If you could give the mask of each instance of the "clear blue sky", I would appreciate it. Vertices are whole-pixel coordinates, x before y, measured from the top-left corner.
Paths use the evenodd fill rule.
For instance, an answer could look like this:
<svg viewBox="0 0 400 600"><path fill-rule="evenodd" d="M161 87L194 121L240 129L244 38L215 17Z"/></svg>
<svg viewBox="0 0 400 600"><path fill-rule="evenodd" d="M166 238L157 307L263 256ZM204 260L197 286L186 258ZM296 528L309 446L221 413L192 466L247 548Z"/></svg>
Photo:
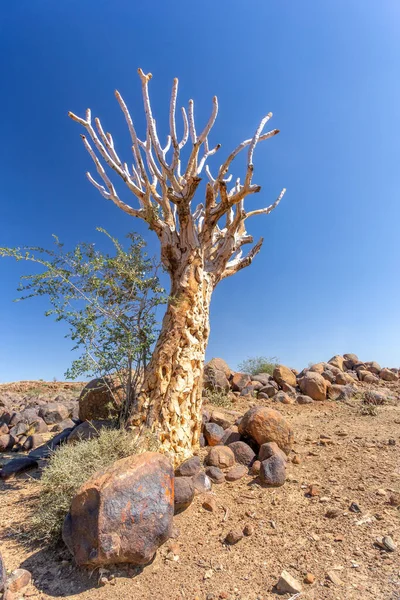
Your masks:
<svg viewBox="0 0 400 600"><path fill-rule="evenodd" d="M329 0L319 1L225 0L133 2L129 0L21 0L3 3L0 21L1 88L0 105L1 136L0 245L49 245L54 232L68 245L96 238L95 226L103 226L118 237L132 229L145 234L154 253L158 242L136 221L106 201L87 181L84 174L91 165L79 139L80 127L67 118L68 109L81 114L88 105L122 145L127 142L123 119L112 92L117 88L123 93L140 128L143 123L137 66L153 73L151 88L158 123L166 119L171 80L179 76L181 102L194 98L200 120L208 116L213 94L219 96L220 114L211 143L222 142L221 155L252 134L261 116L273 110L273 126L282 130L279 136L256 149L254 181L264 186L261 194L249 200L255 207L268 205L284 185L289 192L273 215L252 219L251 233L265 236L264 248L251 267L218 285L212 304L211 335L207 356L223 356L233 368L246 356L277 355L282 362L298 368L342 352L355 352L364 360L373 359L390 366L400 365L400 280L399 276L400 168L400 3L396 0ZM61 378L72 357L62 326L43 316L45 305L41 300L14 304L19 274L28 268L5 259L0 262L0 381L33 378Z"/></svg>

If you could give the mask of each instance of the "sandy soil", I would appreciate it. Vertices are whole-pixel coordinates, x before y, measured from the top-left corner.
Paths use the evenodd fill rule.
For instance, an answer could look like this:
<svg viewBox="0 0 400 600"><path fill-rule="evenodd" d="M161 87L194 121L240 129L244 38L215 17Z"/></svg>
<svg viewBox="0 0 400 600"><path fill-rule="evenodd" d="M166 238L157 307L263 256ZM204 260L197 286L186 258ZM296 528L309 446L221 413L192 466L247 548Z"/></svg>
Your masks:
<svg viewBox="0 0 400 600"><path fill-rule="evenodd" d="M31 475L0 484L0 548L9 570L22 567L32 572L33 582L26 590L25 598L65 598L84 600L121 600L132 599L173 600L190 599L267 600L278 599L274 587L283 568L301 582L307 572L316 576L313 585L303 584L302 600L400 600L400 510L390 504L390 496L400 492L400 403L378 407L376 416L363 416L360 412L360 399L346 403L315 403L311 405L279 405L280 409L292 424L296 433L296 441L291 458L297 455L301 460L300 464L289 463L287 483L279 489L263 489L249 476L236 483L224 483L213 488L219 508L215 514L202 509L202 497L198 496L188 510L175 518L176 537L160 549L154 561L143 569L116 567L105 573L83 571L76 568L67 550L61 546L54 550L30 546L19 534L26 524L38 487ZM230 529L243 528L245 524L252 524L255 532L230 548L222 542ZM375 538L389 534L397 545L397 550L391 554L374 547ZM319 488L319 496L307 497L306 492L310 483ZM333 572L342 582L335 585L327 579L327 572ZM362 511L358 514L349 511L351 502L357 503ZM334 508L340 513L334 518L326 518L327 511ZM241 400L233 408L244 411L247 405ZM102 586L99 581L101 575L109 577L109 582Z"/></svg>

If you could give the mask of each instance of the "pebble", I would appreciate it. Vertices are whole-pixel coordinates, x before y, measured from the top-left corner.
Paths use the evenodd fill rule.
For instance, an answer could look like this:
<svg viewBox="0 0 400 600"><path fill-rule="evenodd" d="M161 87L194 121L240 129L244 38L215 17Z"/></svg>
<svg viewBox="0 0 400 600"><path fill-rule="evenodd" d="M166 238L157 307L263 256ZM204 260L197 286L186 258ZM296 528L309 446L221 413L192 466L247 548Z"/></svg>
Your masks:
<svg viewBox="0 0 400 600"><path fill-rule="evenodd" d="M17 592L27 586L31 581L31 573L24 569L17 569L13 571L7 580L7 586L9 591L13 592Z"/></svg>
<svg viewBox="0 0 400 600"><path fill-rule="evenodd" d="M233 545L239 542L243 537L243 532L239 530L231 530L227 535L225 538L225 543L230 544L228 545Z"/></svg>
<svg viewBox="0 0 400 600"><path fill-rule="evenodd" d="M315 580L315 576L311 573L307 573L304 578L304 583L307 584L313 584Z"/></svg>
<svg viewBox="0 0 400 600"><path fill-rule="evenodd" d="M329 581L335 585L339 586L343 585L343 582L342 581L334 571L329 571L328 573L327 571L326 577Z"/></svg>
<svg viewBox="0 0 400 600"><path fill-rule="evenodd" d="M308 497L312 497L319 496L320 494L320 492L316 485L309 485L308 487L305 495Z"/></svg>
<svg viewBox="0 0 400 600"><path fill-rule="evenodd" d="M276 590L281 593L284 594L288 593L292 594L296 594L302 592L302 585L292 576L284 569L281 574L277 584L276 585Z"/></svg>
<svg viewBox="0 0 400 600"><path fill-rule="evenodd" d="M385 490L381 488L376 491L376 494L379 496L386 496L386 492Z"/></svg>
<svg viewBox="0 0 400 600"><path fill-rule="evenodd" d="M254 534L254 529L253 525L249 524L246 524L243 530L243 532L244 536L248 537Z"/></svg>
<svg viewBox="0 0 400 600"><path fill-rule="evenodd" d="M297 455L295 455L292 459L292 463L297 465L301 464L301 460L299 456Z"/></svg>
<svg viewBox="0 0 400 600"><path fill-rule="evenodd" d="M214 496L208 495L204 500L202 504L202 507L206 510L210 512L216 512L217 510L217 504L216 500Z"/></svg>
<svg viewBox="0 0 400 600"><path fill-rule="evenodd" d="M385 537L380 537L376 539L375 544L380 547L380 548L389 552L393 552L395 551L397 547L393 540L390 536L383 536Z"/></svg>

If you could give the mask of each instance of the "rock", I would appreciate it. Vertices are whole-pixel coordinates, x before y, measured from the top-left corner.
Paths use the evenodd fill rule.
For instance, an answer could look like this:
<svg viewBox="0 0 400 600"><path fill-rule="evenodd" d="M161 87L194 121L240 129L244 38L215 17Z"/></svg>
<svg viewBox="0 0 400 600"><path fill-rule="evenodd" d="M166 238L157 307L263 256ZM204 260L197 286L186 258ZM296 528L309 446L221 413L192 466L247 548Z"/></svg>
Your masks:
<svg viewBox="0 0 400 600"><path fill-rule="evenodd" d="M389 552L393 552L396 551L397 547L393 540L390 536L383 536L385 537L380 537L376 538L375 543L378 547Z"/></svg>
<svg viewBox="0 0 400 600"><path fill-rule="evenodd" d="M209 446L215 446L221 443L221 441L224 435L224 429L220 426L214 423L206 423L204 427L204 435L207 442Z"/></svg>
<svg viewBox="0 0 400 600"><path fill-rule="evenodd" d="M254 529L253 525L250 524L246 524L243 530L243 532L244 536L248 537L254 534Z"/></svg>
<svg viewBox="0 0 400 600"><path fill-rule="evenodd" d="M233 482L241 479L246 475L248 474L248 469L245 465L241 464L233 467L226 473L225 478L226 476L226 481L231 482Z"/></svg>
<svg viewBox="0 0 400 600"><path fill-rule="evenodd" d="M321 374L329 367L328 363L322 362L321 363L317 363L311 366L308 370L303 370L300 376L304 376L307 372L315 372Z"/></svg>
<svg viewBox="0 0 400 600"><path fill-rule="evenodd" d="M2 468L0 472L0 478L7 479L13 475L17 475L28 470L34 469L38 467L37 461L30 457L18 457L20 458L15 458L6 463Z"/></svg>
<svg viewBox="0 0 400 600"><path fill-rule="evenodd" d="M232 426L233 424L233 420L225 413L220 410L214 410L211 414L210 418L209 420L213 423L217 424L225 430Z"/></svg>
<svg viewBox="0 0 400 600"><path fill-rule="evenodd" d="M324 379L331 383L334 383L337 376L330 370L326 370L321 373L321 374Z"/></svg>
<svg viewBox="0 0 400 600"><path fill-rule="evenodd" d="M345 372L337 374L335 380L336 384L340 385L353 384L354 382L354 378L349 374ZM329 389L328 392L329 394Z"/></svg>
<svg viewBox="0 0 400 600"><path fill-rule="evenodd" d="M285 392L283 391L279 391L274 397L274 401L279 402L283 404L294 404L295 402L294 398L290 396Z"/></svg>
<svg viewBox="0 0 400 600"><path fill-rule="evenodd" d="M44 420L47 425L56 423L61 422L69 416L69 412L65 405L58 403L49 403L47 406L39 408L39 416Z"/></svg>
<svg viewBox="0 0 400 600"><path fill-rule="evenodd" d="M210 467L207 467L205 472L208 477L210 478L213 483L220 484L224 482L225 482L225 476L221 469L217 467L212 466L208 466Z"/></svg>
<svg viewBox="0 0 400 600"><path fill-rule="evenodd" d="M0 436L0 452L5 452L9 450L11 450L14 445L15 441L15 439L12 435L8 434L4 434Z"/></svg>
<svg viewBox="0 0 400 600"><path fill-rule="evenodd" d="M327 571L326 577L329 581L335 585L340 586L344 584L337 574L333 571L329 571L328 573Z"/></svg>
<svg viewBox="0 0 400 600"><path fill-rule="evenodd" d="M374 374L367 370L363 369L358 369L357 372L358 378L362 381L366 383L374 384L375 383L379 383L379 378Z"/></svg>
<svg viewBox="0 0 400 600"><path fill-rule="evenodd" d="M104 429L111 429L113 426L112 422L106 421L94 420L96 421L85 421L79 425L74 428L72 432L68 435L67 443L70 444L76 443L83 440L89 440L98 437L101 430Z"/></svg>
<svg viewBox="0 0 400 600"><path fill-rule="evenodd" d="M31 573L24 569L17 569L12 572L8 579L7 584L7 589L13 593L19 592L21 590L25 587L28 586L31 581Z"/></svg>
<svg viewBox="0 0 400 600"><path fill-rule="evenodd" d="M298 465L302 463L301 458L297 455L295 455L292 459L292 463L296 465Z"/></svg>
<svg viewBox="0 0 400 600"><path fill-rule="evenodd" d="M267 395L267 394L263 392L259 392L257 395L257 398L260 400L269 400L270 398L271 397Z"/></svg>
<svg viewBox="0 0 400 600"><path fill-rule="evenodd" d="M299 385L302 392L306 395L310 396L314 400L321 401L326 398L327 386L327 381L319 374L315 372L309 371L299 381Z"/></svg>
<svg viewBox="0 0 400 600"><path fill-rule="evenodd" d="M315 581L315 576L313 574L309 573L307 573L304 578L304 580L303 580L305 584L309 584L309 585L314 583Z"/></svg>
<svg viewBox="0 0 400 600"><path fill-rule="evenodd" d="M382 370L380 365L376 362L375 361L371 361L366 363L365 364L365 369L370 372L376 375L379 375L380 371Z"/></svg>
<svg viewBox="0 0 400 600"><path fill-rule="evenodd" d="M248 435L260 445L269 442L276 442L283 451L288 454L292 447L294 439L293 431L289 424L279 412L269 408L260 406L255 406L245 413L239 425L239 432L243 435Z"/></svg>
<svg viewBox="0 0 400 600"><path fill-rule="evenodd" d="M120 409L125 395L123 387L117 377L105 377L91 380L82 391L79 398L79 418L81 421L102 420L108 420L118 415Z"/></svg>
<svg viewBox="0 0 400 600"><path fill-rule="evenodd" d="M291 369L283 365L277 365L273 372L273 377L276 382L280 385L284 382L288 384L293 387L296 387L297 383L296 376Z"/></svg>
<svg viewBox="0 0 400 600"><path fill-rule="evenodd" d="M224 434L220 441L221 446L222 445L230 445L230 444L235 442L240 441L241 437L238 431L238 427L234 425L235 426L232 426L228 429L226 429Z"/></svg>
<svg viewBox="0 0 400 600"><path fill-rule="evenodd" d="M202 506L204 509L210 512L216 512L217 510L217 504L216 499L215 497L211 495L207 495L204 499Z"/></svg>
<svg viewBox="0 0 400 600"><path fill-rule="evenodd" d="M32 428L33 426L34 433L47 433L48 431L48 427L44 420L40 417L39 418L38 416L32 424Z"/></svg>
<svg viewBox="0 0 400 600"><path fill-rule="evenodd" d="M264 385L265 387L270 382L272 378L269 374L265 373L260 373L252 376L252 381L258 382Z"/></svg>
<svg viewBox="0 0 400 600"><path fill-rule="evenodd" d="M200 448L202 448L206 447L207 443L205 437L203 433L202 432L199 436L199 444Z"/></svg>
<svg viewBox="0 0 400 600"><path fill-rule="evenodd" d="M227 468L233 466L235 462L235 456L231 448L226 446L215 446L210 449L206 458L206 464L212 467Z"/></svg>
<svg viewBox="0 0 400 600"><path fill-rule="evenodd" d="M381 370L379 374L380 378L386 381L397 381L398 379L398 375L394 372L387 368L385 368Z"/></svg>
<svg viewBox="0 0 400 600"><path fill-rule="evenodd" d="M30 424L34 422L38 417L38 409L36 408L26 408L20 412L20 416L21 420L22 421L27 424Z"/></svg>
<svg viewBox="0 0 400 600"><path fill-rule="evenodd" d="M195 492L195 488L191 477L178 477L174 479L174 515L182 512L189 507L192 502L194 498Z"/></svg>
<svg viewBox="0 0 400 600"><path fill-rule="evenodd" d="M237 372L233 376L231 380L231 386L233 391L238 391L240 392L245 388L249 386L251 382L251 378L249 374Z"/></svg>
<svg viewBox="0 0 400 600"><path fill-rule="evenodd" d="M243 396L249 396L254 397L254 392L255 392L254 388L250 385L247 386L241 390L240 394L241 398Z"/></svg>
<svg viewBox="0 0 400 600"><path fill-rule="evenodd" d="M199 456L194 456L181 463L175 472L175 476L180 477L192 477L196 475L200 472L201 468L201 462Z"/></svg>
<svg viewBox="0 0 400 600"><path fill-rule="evenodd" d="M304 395L298 395L296 399L297 403L303 405L313 403L314 401L310 396Z"/></svg>
<svg viewBox="0 0 400 600"><path fill-rule="evenodd" d="M329 364L333 366L342 371L343 371L344 367L344 357L339 355L336 355L328 361L328 365Z"/></svg>
<svg viewBox="0 0 400 600"><path fill-rule="evenodd" d="M259 390L258 395L258 397L266 397L268 398L272 397L276 394L277 390L277 384L274 383L276 382L269 382ZM266 396L260 396L260 394L264 394Z"/></svg>
<svg viewBox="0 0 400 600"><path fill-rule="evenodd" d="M52 431L64 431L62 430L69 428L67 429L75 428L75 422L70 418L68 418L56 424L52 429Z"/></svg>
<svg viewBox="0 0 400 600"><path fill-rule="evenodd" d="M250 384L253 390L257 392L259 391L264 387L262 383L258 381L256 381L252 379Z"/></svg>
<svg viewBox="0 0 400 600"><path fill-rule="evenodd" d="M285 382L282 382L281 387L282 391L289 395L290 396L295 397L296 393L296 388L290 385Z"/></svg>
<svg viewBox="0 0 400 600"><path fill-rule="evenodd" d="M73 429L66 429L55 436L45 444L37 448L29 453L29 457L35 459L42 459L48 457L54 449L66 441Z"/></svg>
<svg viewBox="0 0 400 600"><path fill-rule="evenodd" d="M258 460L263 461L268 459L275 455L279 456L285 463L287 460L287 456L279 447L275 442L270 442L261 445L259 451L258 456Z"/></svg>
<svg viewBox="0 0 400 600"><path fill-rule="evenodd" d="M193 477L193 484L195 489L195 493L196 493L200 494L205 493L211 490L212 486L210 478L207 476L205 472L201 472L199 473Z"/></svg>
<svg viewBox="0 0 400 600"><path fill-rule="evenodd" d="M357 355L349 353L343 355L345 368L350 369L352 369L359 361Z"/></svg>
<svg viewBox="0 0 400 600"><path fill-rule="evenodd" d="M302 585L293 577L285 570L281 574L279 579L276 585L276 589L279 593L284 594L299 594L302 590Z"/></svg>
<svg viewBox="0 0 400 600"><path fill-rule="evenodd" d="M7 579L5 565L1 553L0 556L0 599L6 588L6 583Z"/></svg>
<svg viewBox="0 0 400 600"><path fill-rule="evenodd" d="M251 467L251 473L256 476L258 476L260 472L261 465L261 461L257 460L255 461L254 461Z"/></svg>
<svg viewBox="0 0 400 600"><path fill-rule="evenodd" d="M174 477L172 465L166 457L157 453L147 452L121 459L102 471L98 472L83 485L72 500L70 512L64 523L63 538L79 566L84 565L96 566L117 563L130 563L134 565L149 564L158 547L170 537L172 531L174 508Z"/></svg>
<svg viewBox="0 0 400 600"><path fill-rule="evenodd" d="M286 478L286 473L285 462L279 455L274 455L269 458L261 462L260 471L259 477L262 484L269 487L279 487L285 484Z"/></svg>
<svg viewBox="0 0 400 600"><path fill-rule="evenodd" d="M211 391L229 392L230 388L229 378L230 376L230 369L226 362L219 358L213 358L204 366L203 383L204 388Z"/></svg>
<svg viewBox="0 0 400 600"><path fill-rule="evenodd" d="M34 449L40 446L43 442L43 440L42 435L38 434L34 434L29 436L28 436L26 440L23 445L23 449L26 451L29 451Z"/></svg>
<svg viewBox="0 0 400 600"><path fill-rule="evenodd" d="M229 545L233 545L237 543L242 539L243 539L243 533L241 530L237 529L235 530L231 530L227 535L225 538L225 543Z"/></svg>
<svg viewBox="0 0 400 600"><path fill-rule="evenodd" d="M237 441L230 444L229 443L229 447L232 451L234 455L236 462L249 467L255 459L255 453L249 445L242 441Z"/></svg>
<svg viewBox="0 0 400 600"><path fill-rule="evenodd" d="M13 437L17 438L23 435L24 435L28 428L27 424L21 421L20 422L10 429L9 432Z"/></svg>

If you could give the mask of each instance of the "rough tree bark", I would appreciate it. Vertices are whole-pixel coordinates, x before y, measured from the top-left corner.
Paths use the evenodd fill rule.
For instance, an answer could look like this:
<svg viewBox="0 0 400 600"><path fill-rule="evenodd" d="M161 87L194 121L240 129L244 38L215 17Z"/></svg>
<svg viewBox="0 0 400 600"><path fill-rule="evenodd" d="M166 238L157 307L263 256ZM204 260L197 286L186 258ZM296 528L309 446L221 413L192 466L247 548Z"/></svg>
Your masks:
<svg viewBox="0 0 400 600"><path fill-rule="evenodd" d="M147 88L152 74L144 74L139 68L147 127L145 140L139 139L127 106L117 90L116 96L125 117L131 137L133 160L131 167L119 158L111 134L105 133L99 119L94 120L94 128L89 108L84 119L69 112L71 118L84 126L95 148L91 144L86 135L81 136L104 184L99 183L87 172L87 177L102 195L130 215L143 219L158 236L161 247L161 260L171 279L171 299L164 317L161 332L145 376L143 387L130 422L132 426L150 428L159 435L162 450L173 455L177 462L190 455L199 438L201 414L202 377L205 352L209 335L209 309L213 290L221 280L248 266L261 248L262 238L243 257L243 246L254 242L253 237L246 232L245 223L249 217L270 213L279 203L285 192L284 188L274 203L263 209L245 211L244 200L247 196L259 192L261 187L252 183L254 150L258 142L271 138L279 132L275 129L264 133L264 127L271 117L271 113L262 119L252 138L244 141L225 159L214 178L206 162L220 147L209 148L208 136L215 122L218 110L217 97L213 98L213 109L209 120L200 135L196 132L193 101L189 100L188 113L182 107L183 137L178 142L175 119L178 79L173 82L169 115L170 134L165 147L160 144ZM136 209L122 201L101 162L118 174L138 200L140 206ZM247 166L243 183L239 180L228 190L232 175L228 175L233 159L247 148ZM192 204L198 190L204 168L208 178L203 200L192 210ZM191 150L183 173L181 162L181 151L191 138Z"/></svg>

